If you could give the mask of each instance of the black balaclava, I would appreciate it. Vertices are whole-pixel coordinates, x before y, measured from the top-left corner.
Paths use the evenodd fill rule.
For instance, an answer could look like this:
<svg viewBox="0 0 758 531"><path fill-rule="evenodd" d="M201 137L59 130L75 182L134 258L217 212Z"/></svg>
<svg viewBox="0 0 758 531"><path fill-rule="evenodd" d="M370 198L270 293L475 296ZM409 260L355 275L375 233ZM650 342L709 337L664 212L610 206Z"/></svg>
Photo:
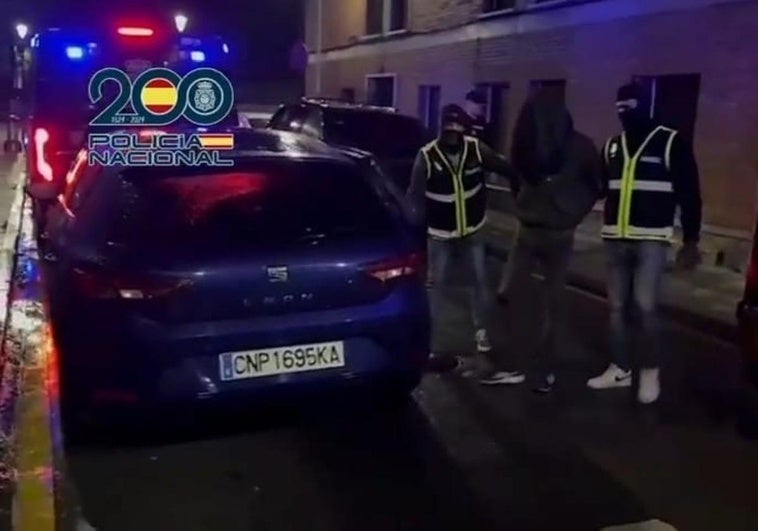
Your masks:
<svg viewBox="0 0 758 531"><path fill-rule="evenodd" d="M653 127L653 121L650 115L651 106L652 102L650 93L641 85L637 83L630 83L619 88L616 101L617 111L629 144L631 150L636 149L631 146L638 146L642 143Z"/></svg>
<svg viewBox="0 0 758 531"><path fill-rule="evenodd" d="M438 141L441 148L445 151L452 154L460 151L463 147L465 131L468 129L468 119L465 111L459 105L451 104L446 106L442 109L441 118L441 127Z"/></svg>

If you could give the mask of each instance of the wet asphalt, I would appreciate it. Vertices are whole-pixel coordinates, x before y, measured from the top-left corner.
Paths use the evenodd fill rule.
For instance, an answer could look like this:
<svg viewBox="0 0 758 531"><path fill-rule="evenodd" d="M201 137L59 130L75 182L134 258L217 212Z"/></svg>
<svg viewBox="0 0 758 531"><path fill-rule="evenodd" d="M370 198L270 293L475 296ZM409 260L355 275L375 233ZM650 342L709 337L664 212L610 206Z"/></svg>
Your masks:
<svg viewBox="0 0 758 531"><path fill-rule="evenodd" d="M583 382L606 362L606 315L604 301L577 291L567 291L557 385L550 396L535 395L527 386L488 389L454 375L428 374L408 404L372 404L349 399L309 404L305 409L262 412L251 406L246 412L206 414L181 423L166 416L160 429L138 429L95 444L67 445L66 460L69 497L60 511L71 516L75 502L90 525L99 531L143 530L180 531L223 530L289 531L454 530L599 530L607 526L661 518L684 531L758 529L758 511L753 494L758 479L758 443L742 439L734 430L734 411L740 396L739 360L736 347L667 322L662 399L655 407L636 406L630 389L595 393L587 390ZM527 367L533 340L540 322L539 281L533 281L516 294L510 309L496 309L492 334L498 358L509 367ZM439 310L434 348L453 354L471 353L473 332L466 321L466 294L453 286ZM493 283L499 264L491 263Z"/></svg>

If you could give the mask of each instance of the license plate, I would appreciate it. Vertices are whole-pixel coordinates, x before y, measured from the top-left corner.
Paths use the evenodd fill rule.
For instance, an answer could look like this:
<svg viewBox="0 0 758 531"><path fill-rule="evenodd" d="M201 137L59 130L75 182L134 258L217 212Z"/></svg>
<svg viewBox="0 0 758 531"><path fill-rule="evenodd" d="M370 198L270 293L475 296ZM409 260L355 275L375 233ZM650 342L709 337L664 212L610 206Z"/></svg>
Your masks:
<svg viewBox="0 0 758 531"><path fill-rule="evenodd" d="M344 342L330 342L325 343L280 347L251 351L224 353L219 356L221 381L229 381L294 373L308 372L343 367L345 367Z"/></svg>

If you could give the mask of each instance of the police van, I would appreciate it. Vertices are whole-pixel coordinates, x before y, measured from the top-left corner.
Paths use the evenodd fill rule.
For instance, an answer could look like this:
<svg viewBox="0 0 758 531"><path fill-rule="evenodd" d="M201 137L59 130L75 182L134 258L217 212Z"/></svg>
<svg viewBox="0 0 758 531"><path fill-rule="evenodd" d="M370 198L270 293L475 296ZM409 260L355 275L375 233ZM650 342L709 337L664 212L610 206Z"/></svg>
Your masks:
<svg viewBox="0 0 758 531"><path fill-rule="evenodd" d="M171 20L153 18L118 17L111 21L80 27L50 27L33 36L30 43L29 63L26 67L24 95L26 120L23 137L27 158L27 191L33 199L36 225L40 232L46 216L45 212L62 190L69 167L86 140L90 121L117 97L119 89L116 83L105 83L102 104L92 105L88 93L89 80L98 70L108 67L120 68L133 79L146 70L156 67L170 68L180 75L199 67L212 67L226 73L230 71L229 48L221 37L214 35L189 35L178 31ZM224 125L238 125L237 113L231 113Z"/></svg>

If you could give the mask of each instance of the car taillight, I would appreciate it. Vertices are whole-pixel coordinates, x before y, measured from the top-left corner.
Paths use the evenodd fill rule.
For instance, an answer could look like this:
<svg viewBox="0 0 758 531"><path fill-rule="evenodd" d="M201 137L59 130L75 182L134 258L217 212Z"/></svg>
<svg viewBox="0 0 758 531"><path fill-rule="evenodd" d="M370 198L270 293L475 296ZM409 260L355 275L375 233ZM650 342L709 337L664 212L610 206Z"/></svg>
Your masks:
<svg viewBox="0 0 758 531"><path fill-rule="evenodd" d="M383 283L387 283L401 278L412 277L423 277L426 272L426 256L422 253L415 253L408 256L372 264L364 268L364 271L370 276Z"/></svg>
<svg viewBox="0 0 758 531"><path fill-rule="evenodd" d="M119 35L123 36L134 37L151 37L155 34L153 29L144 27L127 26L125 27L119 27L117 31Z"/></svg>
<svg viewBox="0 0 758 531"><path fill-rule="evenodd" d="M33 134L34 150L35 168L38 174L42 176L47 181L51 182L53 179L53 168L47 158L47 152L49 148L50 134L48 130L44 128L36 128Z"/></svg>
<svg viewBox="0 0 758 531"><path fill-rule="evenodd" d="M167 296L192 284L190 280L182 279L169 279L140 276L114 275L76 268L74 272L74 284L80 294L87 298L104 299L142 300L159 298Z"/></svg>

